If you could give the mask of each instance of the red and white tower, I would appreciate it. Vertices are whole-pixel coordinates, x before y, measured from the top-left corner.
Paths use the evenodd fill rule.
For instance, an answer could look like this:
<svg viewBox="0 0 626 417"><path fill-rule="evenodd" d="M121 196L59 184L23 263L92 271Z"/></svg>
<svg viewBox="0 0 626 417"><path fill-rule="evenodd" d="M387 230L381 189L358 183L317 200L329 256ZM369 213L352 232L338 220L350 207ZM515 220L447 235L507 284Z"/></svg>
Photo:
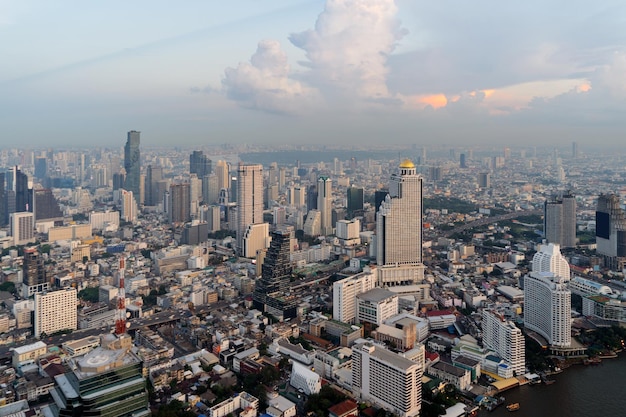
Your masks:
<svg viewBox="0 0 626 417"><path fill-rule="evenodd" d="M119 287L117 299L117 304L115 326L115 333L119 335L126 333L126 318L125 295L125 285L124 281L125 265L125 258L121 256L119 266Z"/></svg>

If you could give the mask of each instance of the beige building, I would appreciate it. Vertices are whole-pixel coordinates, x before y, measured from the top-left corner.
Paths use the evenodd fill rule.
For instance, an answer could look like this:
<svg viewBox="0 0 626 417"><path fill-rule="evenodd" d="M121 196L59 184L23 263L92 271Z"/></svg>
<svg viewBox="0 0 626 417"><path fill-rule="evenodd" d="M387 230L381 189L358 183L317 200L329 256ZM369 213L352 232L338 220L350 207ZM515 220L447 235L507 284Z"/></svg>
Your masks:
<svg viewBox="0 0 626 417"><path fill-rule="evenodd" d="M70 240L83 239L88 238L92 236L92 228L91 224L76 224L76 225L53 227L49 229L48 234L48 241L53 242L59 240Z"/></svg>
<svg viewBox="0 0 626 417"><path fill-rule="evenodd" d="M77 330L77 292L75 288L61 290L45 293L39 293L35 294L34 302L35 306L34 313L34 336L38 338L43 334L48 335L64 330Z"/></svg>

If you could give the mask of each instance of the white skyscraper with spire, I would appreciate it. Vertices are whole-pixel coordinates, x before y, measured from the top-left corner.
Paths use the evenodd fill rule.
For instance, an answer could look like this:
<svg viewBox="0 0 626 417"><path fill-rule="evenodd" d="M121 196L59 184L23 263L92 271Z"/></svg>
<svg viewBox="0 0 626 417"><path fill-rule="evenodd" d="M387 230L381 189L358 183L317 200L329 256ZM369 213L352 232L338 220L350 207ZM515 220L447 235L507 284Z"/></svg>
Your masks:
<svg viewBox="0 0 626 417"><path fill-rule="evenodd" d="M382 202L378 211L376 220L377 246L377 261L379 273L379 286L407 285L422 281L424 268L422 261L422 232L423 178L417 174L415 165L407 159L400 164L397 172L392 174L389 185L389 193Z"/></svg>

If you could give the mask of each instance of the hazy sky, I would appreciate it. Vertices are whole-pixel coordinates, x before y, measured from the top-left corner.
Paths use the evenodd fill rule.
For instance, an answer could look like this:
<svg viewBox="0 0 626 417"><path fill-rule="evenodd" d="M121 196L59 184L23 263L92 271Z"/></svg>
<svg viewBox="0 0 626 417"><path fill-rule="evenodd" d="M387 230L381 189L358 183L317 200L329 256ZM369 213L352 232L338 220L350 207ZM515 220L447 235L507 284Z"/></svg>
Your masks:
<svg viewBox="0 0 626 417"><path fill-rule="evenodd" d="M353 0L264 0L132 1L0 0L0 146L85 144L90 146L123 144L127 130L142 130L142 144L196 145L233 142L256 143L444 143L453 145L494 143L565 144L577 139L581 146L626 142L626 1L613 1Z"/></svg>

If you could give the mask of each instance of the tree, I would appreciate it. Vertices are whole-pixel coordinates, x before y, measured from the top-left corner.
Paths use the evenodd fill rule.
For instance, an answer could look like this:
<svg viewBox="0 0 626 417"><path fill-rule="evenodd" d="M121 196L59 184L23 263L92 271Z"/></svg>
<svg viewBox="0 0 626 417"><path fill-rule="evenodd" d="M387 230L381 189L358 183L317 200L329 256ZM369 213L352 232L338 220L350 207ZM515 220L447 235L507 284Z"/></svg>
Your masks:
<svg viewBox="0 0 626 417"><path fill-rule="evenodd" d="M84 301L88 302L95 303L99 301L99 287L89 287L82 290L78 293L78 298Z"/></svg>
<svg viewBox="0 0 626 417"><path fill-rule="evenodd" d="M15 283L14 283L10 281L3 282L5 283L0 284L0 291L6 291L12 293L10 294L15 294L16 292L16 290Z"/></svg>

